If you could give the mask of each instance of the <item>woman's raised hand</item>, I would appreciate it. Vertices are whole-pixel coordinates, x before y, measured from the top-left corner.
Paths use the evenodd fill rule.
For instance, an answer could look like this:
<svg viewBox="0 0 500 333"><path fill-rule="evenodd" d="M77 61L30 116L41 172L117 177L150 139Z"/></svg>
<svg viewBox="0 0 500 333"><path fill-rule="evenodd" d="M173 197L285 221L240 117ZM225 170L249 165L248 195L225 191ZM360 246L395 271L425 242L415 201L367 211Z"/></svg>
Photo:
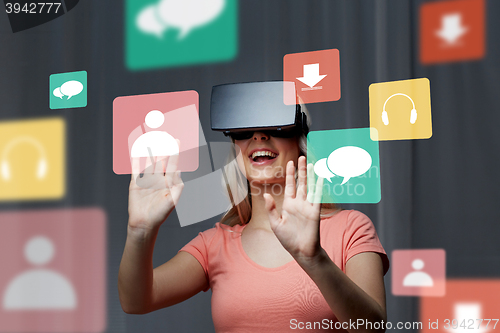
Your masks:
<svg viewBox="0 0 500 333"><path fill-rule="evenodd" d="M321 248L319 234L320 212L320 205L323 183L323 178L319 178L315 183L315 176L312 163L308 165L306 171L306 157L300 156L298 162L298 187L296 187L295 180L295 169L293 161L288 162L286 168L286 182L281 216L277 210L275 202L272 196L268 193L264 194L265 204L272 229L284 248L298 261L311 259L320 252Z"/></svg>
<svg viewBox="0 0 500 333"><path fill-rule="evenodd" d="M179 199L184 185L180 177L180 171L177 170L179 155L175 155L167 157L157 157L155 162L154 157L149 158L147 166L141 178L140 171L140 158L132 158L132 177L129 189L129 227L136 228L153 229L159 227L172 211Z"/></svg>

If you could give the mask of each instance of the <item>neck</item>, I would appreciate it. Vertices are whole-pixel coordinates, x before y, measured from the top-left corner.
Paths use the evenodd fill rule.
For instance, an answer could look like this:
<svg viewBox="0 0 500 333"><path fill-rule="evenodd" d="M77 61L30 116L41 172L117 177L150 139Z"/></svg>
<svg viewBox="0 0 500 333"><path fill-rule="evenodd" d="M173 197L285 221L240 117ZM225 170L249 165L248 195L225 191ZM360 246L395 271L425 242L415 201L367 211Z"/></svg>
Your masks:
<svg viewBox="0 0 500 333"><path fill-rule="evenodd" d="M256 228L265 229L271 231L268 214L265 206L265 202L263 194L268 193L272 196L276 204L276 208L279 214L281 214L282 205L284 196L285 183L275 183L273 184L252 184L250 188L252 204L252 216L248 224L251 228Z"/></svg>

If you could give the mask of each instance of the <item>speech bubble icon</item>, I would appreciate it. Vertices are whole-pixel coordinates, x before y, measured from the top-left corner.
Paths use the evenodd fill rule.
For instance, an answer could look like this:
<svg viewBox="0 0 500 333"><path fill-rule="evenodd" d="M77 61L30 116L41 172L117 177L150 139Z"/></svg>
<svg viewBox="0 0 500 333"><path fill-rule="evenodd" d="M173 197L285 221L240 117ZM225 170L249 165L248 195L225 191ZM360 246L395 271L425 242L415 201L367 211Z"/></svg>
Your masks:
<svg viewBox="0 0 500 333"><path fill-rule="evenodd" d="M326 179L331 183L332 182L330 178L336 176L328 169L327 164L327 158L323 158L318 161L314 164L314 171L317 176L322 177Z"/></svg>
<svg viewBox="0 0 500 333"><path fill-rule="evenodd" d="M328 169L335 174L344 177L341 185L345 184L350 178L362 175L371 168L372 158L368 152L360 147L352 146L344 146L333 151L329 156L327 162Z"/></svg>
<svg viewBox="0 0 500 333"><path fill-rule="evenodd" d="M63 99L61 98L65 95L61 92L60 87L59 87L55 89L54 88L53 95L55 96L61 99Z"/></svg>
<svg viewBox="0 0 500 333"><path fill-rule="evenodd" d="M177 39L184 39L194 27L199 27L211 22L219 16L225 6L225 0L162 0L158 6L158 13L160 18L164 24L178 28L180 32Z"/></svg>
<svg viewBox="0 0 500 333"><path fill-rule="evenodd" d="M73 80L65 82L60 88L60 90L64 95L68 96L68 100L73 96L77 95L83 91L83 84L78 81L74 80Z"/></svg>
<svg viewBox="0 0 500 333"><path fill-rule="evenodd" d="M158 19L157 10L157 5L150 5L145 8L141 11L137 17L136 22L137 27L144 33L150 33L155 35L159 38L162 38L164 31L168 28L165 24Z"/></svg>

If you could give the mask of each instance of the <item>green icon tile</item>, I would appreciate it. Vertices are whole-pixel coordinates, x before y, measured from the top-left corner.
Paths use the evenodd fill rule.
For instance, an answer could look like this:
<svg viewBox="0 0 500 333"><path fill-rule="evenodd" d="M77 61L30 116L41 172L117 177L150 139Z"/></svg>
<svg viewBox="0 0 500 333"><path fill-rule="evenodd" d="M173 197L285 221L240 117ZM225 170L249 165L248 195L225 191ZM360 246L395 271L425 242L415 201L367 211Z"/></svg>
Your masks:
<svg viewBox="0 0 500 333"><path fill-rule="evenodd" d="M140 70L173 67L228 61L232 60L236 56L238 47L237 14L237 0L126 0L126 9L125 13L126 31L125 62L128 69L133 70Z"/></svg>
<svg viewBox="0 0 500 333"><path fill-rule="evenodd" d="M49 104L51 109L58 109L87 107L87 71L76 71L78 72L73 72L54 74L50 75L49 84Z"/></svg>
<svg viewBox="0 0 500 333"><path fill-rule="evenodd" d="M313 131L308 134L307 141L307 163L313 163L315 175L325 178L321 203L378 203L381 198L379 152L379 141L372 141L370 137L370 128L351 129L320 131Z"/></svg>

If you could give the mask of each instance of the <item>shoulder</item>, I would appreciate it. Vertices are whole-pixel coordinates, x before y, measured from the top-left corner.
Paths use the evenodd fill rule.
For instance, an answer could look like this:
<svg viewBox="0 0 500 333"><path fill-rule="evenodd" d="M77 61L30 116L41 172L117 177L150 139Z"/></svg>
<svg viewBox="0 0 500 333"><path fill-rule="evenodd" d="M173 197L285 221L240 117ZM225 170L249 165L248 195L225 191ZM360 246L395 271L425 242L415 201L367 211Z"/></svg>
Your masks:
<svg viewBox="0 0 500 333"><path fill-rule="evenodd" d="M222 224L219 222L217 222L214 227L199 233L195 240L197 239L202 242L203 242L206 247L209 248L214 244L221 243L219 242L227 241L227 238L232 238L236 235L240 235L242 230L243 226L237 225L232 227L227 225Z"/></svg>
<svg viewBox="0 0 500 333"><path fill-rule="evenodd" d="M378 238L373 223L369 217L363 213L355 210L341 210L330 217L322 220L322 224L324 225L324 232L329 233L342 234L345 240L348 240L353 237L358 237L365 236Z"/></svg>
<svg viewBox="0 0 500 333"><path fill-rule="evenodd" d="M334 247L333 250L341 251L344 255L344 263L356 254L363 252L375 252L381 255L384 267L384 275L389 266L388 258L378 236L374 226L371 220L367 215L355 210L341 210L330 217L326 218L321 221L321 234L322 244Z"/></svg>
<svg viewBox="0 0 500 333"><path fill-rule="evenodd" d="M339 210L332 215L321 220L321 224L322 228L326 231L336 231L336 232L348 230L355 229L362 226L374 228L371 220L368 216L363 213L359 211L353 210Z"/></svg>

